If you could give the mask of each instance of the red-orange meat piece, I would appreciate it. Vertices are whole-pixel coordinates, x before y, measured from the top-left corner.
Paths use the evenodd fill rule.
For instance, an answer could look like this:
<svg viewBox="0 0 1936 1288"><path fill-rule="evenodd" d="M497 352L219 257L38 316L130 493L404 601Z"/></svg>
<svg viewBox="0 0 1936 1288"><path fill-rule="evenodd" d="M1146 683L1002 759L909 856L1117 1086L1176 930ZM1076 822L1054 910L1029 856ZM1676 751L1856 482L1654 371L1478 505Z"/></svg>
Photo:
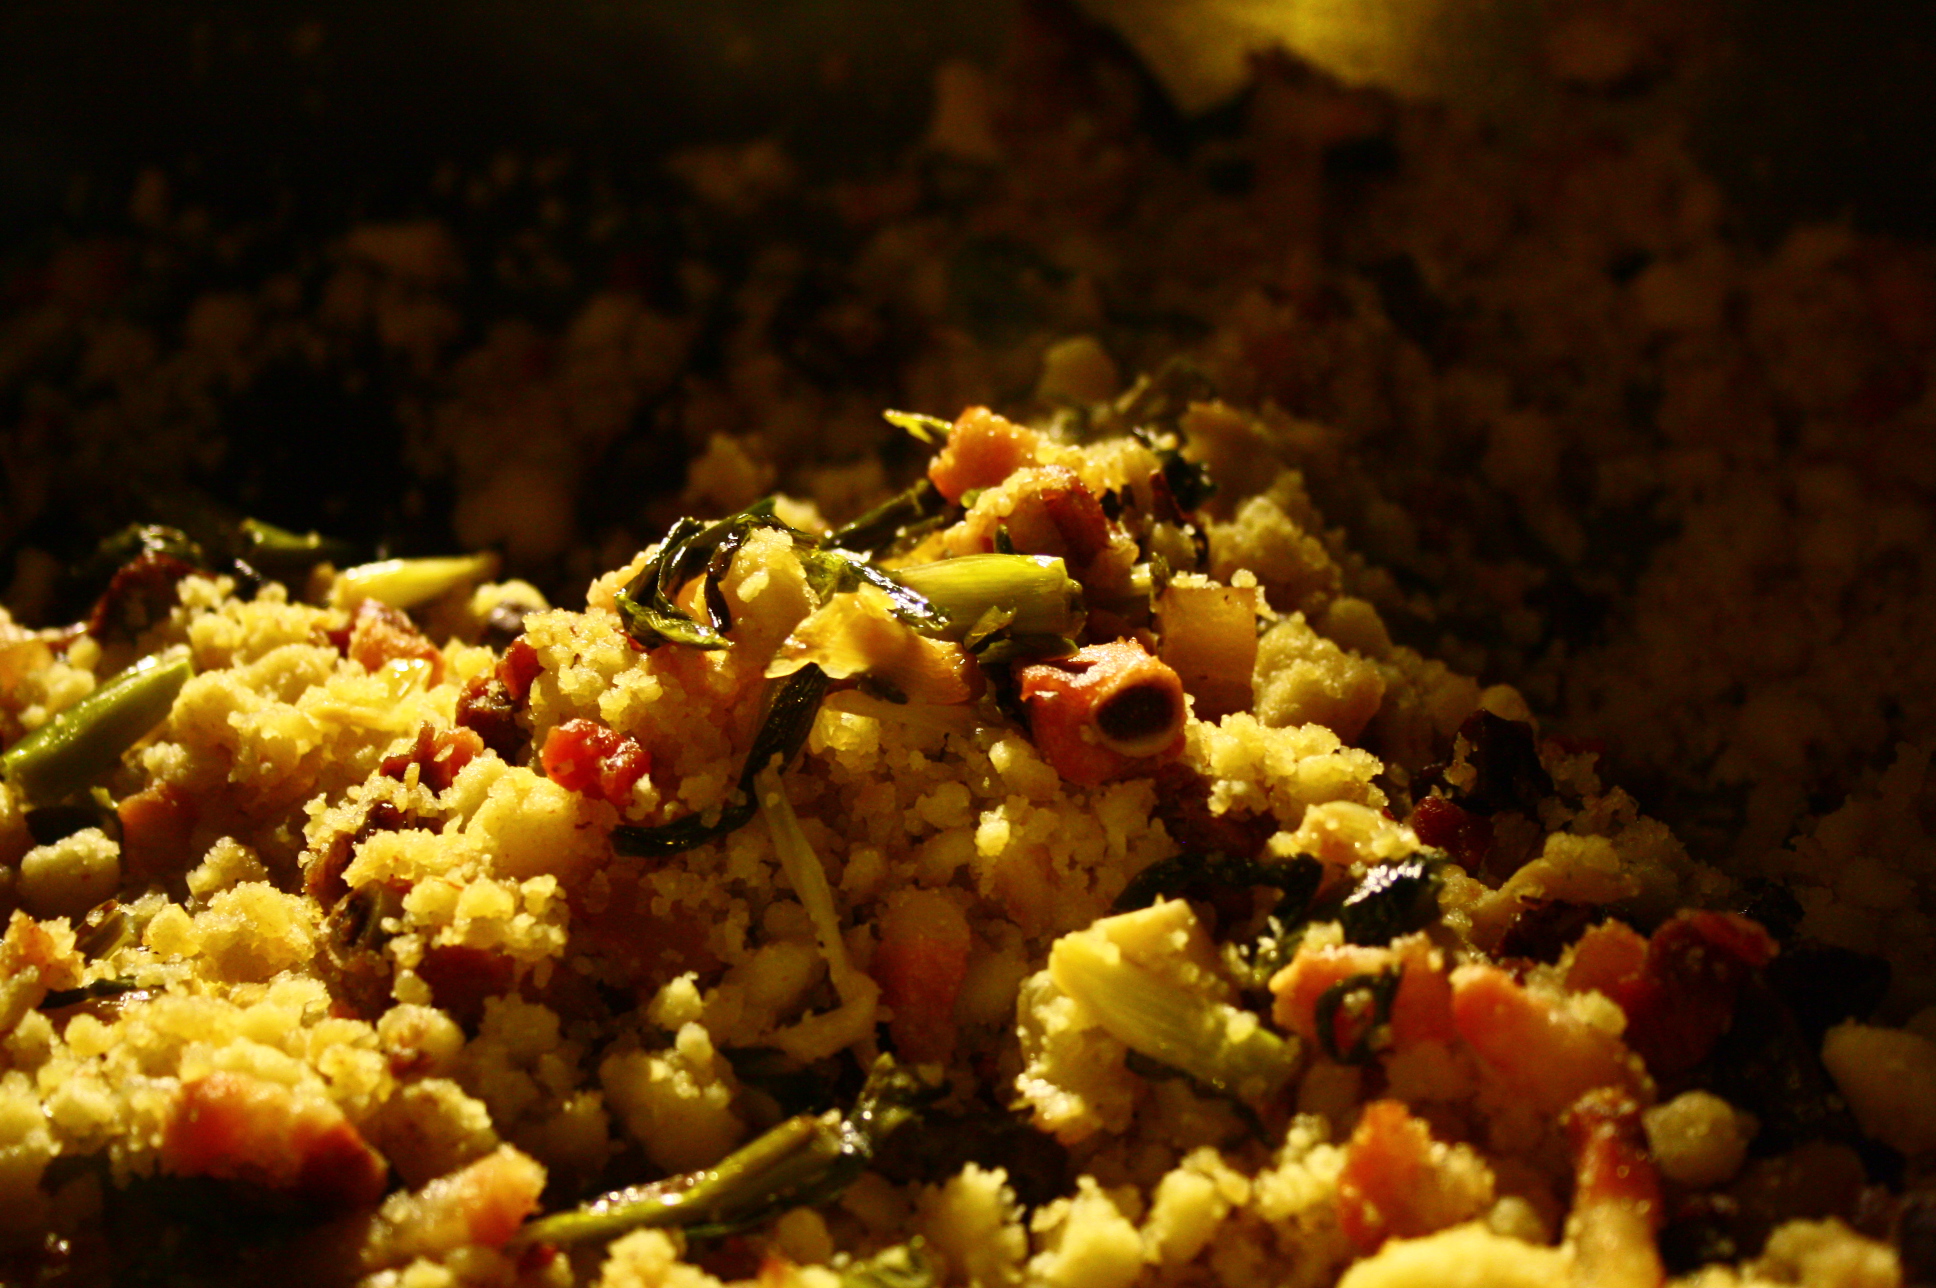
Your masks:
<svg viewBox="0 0 1936 1288"><path fill-rule="evenodd" d="M167 783L157 783L120 801L115 809L122 831L121 846L124 881L137 886L154 881L163 881L186 871L200 857L189 850L192 834L200 812L193 798Z"/></svg>
<svg viewBox="0 0 1936 1288"><path fill-rule="evenodd" d="M1274 1017L1279 1024L1310 1041L1319 1041L1316 1008L1325 992L1355 976L1374 976L1392 969L1402 971L1390 1015L1392 1045L1398 1048L1417 1041L1449 1041L1458 1035L1452 1021L1451 989L1442 961L1435 965L1431 946L1423 935L1412 935L1387 948L1351 945L1300 948L1290 965L1269 982L1275 997ZM1336 1031L1330 1036L1337 1050L1348 1050L1355 1042L1355 1036Z"/></svg>
<svg viewBox="0 0 1936 1288"><path fill-rule="evenodd" d="M881 941L872 959L871 972L893 1014L890 1029L898 1053L911 1062L945 1061L955 1045L954 1009L966 972L971 940L967 921L955 903L942 892L918 889L905 892L891 900L879 923Z"/></svg>
<svg viewBox="0 0 1936 1288"><path fill-rule="evenodd" d="M1540 1107L1552 1111L1561 1110L1589 1090L1605 1086L1634 1087L1646 1081L1625 1045L1614 1034L1570 1013L1554 999L1527 990L1504 971L1492 966L1465 965L1452 972L1453 1018L1459 1034L1502 1081Z"/></svg>
<svg viewBox="0 0 1936 1288"><path fill-rule="evenodd" d="M1175 671L1129 639L1085 647L1068 658L1020 667L1017 673L1022 701L1028 712L1035 746L1066 781L1079 786L1095 786L1121 775L1140 761L1173 757L1183 749L1185 714L1183 686Z"/></svg>
<svg viewBox="0 0 1936 1288"><path fill-rule="evenodd" d="M1647 941L1620 924L1611 922L1582 936L1567 978L1571 989L1593 988L1619 1004L1628 1016L1627 1041L1657 1076L1685 1072L1706 1058L1731 1024L1740 987L1752 971L1772 959L1777 945L1762 927L1750 919L1732 914L1699 911L1682 913L1662 924Z"/></svg>
<svg viewBox="0 0 1936 1288"><path fill-rule="evenodd" d="M1345 1146L1343 1167L1338 1171L1338 1226L1361 1252L1373 1252L1387 1239L1416 1239L1473 1217L1493 1201L1492 1173L1470 1153L1433 1141L1431 1129L1397 1100L1373 1100L1365 1109Z"/></svg>
<svg viewBox="0 0 1936 1288"><path fill-rule="evenodd" d="M430 665L429 684L433 686L441 681L443 666L442 652L418 630L407 614L373 599L365 599L356 607L344 650L346 656L373 673L394 660L421 659Z"/></svg>
<svg viewBox="0 0 1936 1288"><path fill-rule="evenodd" d="M586 719L574 719L549 731L540 757L547 777L567 789L605 801L623 810L636 783L650 772L651 760L648 750L636 740Z"/></svg>
<svg viewBox="0 0 1936 1288"><path fill-rule="evenodd" d="M240 1180L287 1192L336 1210L371 1207L381 1198L387 1183L388 1167L334 1103L320 1096L304 1097L281 1084L235 1072L219 1071L185 1082L163 1138L162 1161L175 1174Z"/></svg>
<svg viewBox="0 0 1936 1288"><path fill-rule="evenodd" d="M387 757L379 764L380 773L402 782L410 765L415 763L419 769L419 782L434 792L441 792L448 788L459 772L484 750L485 742L477 732L465 727L438 729L425 725L420 727L415 743L409 751Z"/></svg>
<svg viewBox="0 0 1936 1288"><path fill-rule="evenodd" d="M1032 429L1013 423L981 406L964 410L952 429L948 439L929 467L929 479L950 502L958 502L966 492L998 485L1017 469L1033 464L1041 436Z"/></svg>

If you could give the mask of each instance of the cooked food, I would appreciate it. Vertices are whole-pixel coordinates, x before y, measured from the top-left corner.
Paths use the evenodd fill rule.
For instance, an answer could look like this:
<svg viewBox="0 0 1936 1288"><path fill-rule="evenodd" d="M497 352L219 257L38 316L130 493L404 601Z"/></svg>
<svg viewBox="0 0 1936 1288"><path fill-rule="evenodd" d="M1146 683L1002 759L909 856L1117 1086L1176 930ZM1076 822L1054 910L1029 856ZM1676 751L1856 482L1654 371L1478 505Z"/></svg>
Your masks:
<svg viewBox="0 0 1936 1288"><path fill-rule="evenodd" d="M843 528L785 495L724 518L693 516L589 586L582 609L553 608L479 559L306 568L301 591L181 552L141 573L150 615L0 636L0 705L9 732L0 814L10 920L0 944L0 1219L25 1279L515 1284L1231 1284L1897 1284L1927 1201L1912 1192L1936 1149L1936 1034L1877 1018L1887 964L1807 934L1792 896L1703 864L1602 774L1594 751L1542 734L1523 698L1394 644L1361 587L1375 580L1270 459L1268 423L1222 403L1151 398L1152 382L1034 426L972 408L950 424L898 417L939 439L924 485ZM505 604L518 607L509 642L485 643Z"/></svg>

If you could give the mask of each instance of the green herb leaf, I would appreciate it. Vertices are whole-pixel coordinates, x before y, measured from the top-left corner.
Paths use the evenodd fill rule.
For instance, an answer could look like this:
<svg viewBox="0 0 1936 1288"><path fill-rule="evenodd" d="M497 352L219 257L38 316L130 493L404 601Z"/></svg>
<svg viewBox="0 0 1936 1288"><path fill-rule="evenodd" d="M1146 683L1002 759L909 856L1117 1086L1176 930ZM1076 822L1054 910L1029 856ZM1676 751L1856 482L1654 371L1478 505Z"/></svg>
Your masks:
<svg viewBox="0 0 1936 1288"><path fill-rule="evenodd" d="M901 542L918 531L930 529L944 519L948 509L948 502L928 478L923 477L909 488L833 532L826 540L830 546L863 554L871 554Z"/></svg>
<svg viewBox="0 0 1936 1288"><path fill-rule="evenodd" d="M1269 856L1249 859L1228 856L1220 852L1202 853L1186 851L1151 865L1132 879L1115 901L1111 910L1120 913L1150 906L1163 897L1187 897L1190 892L1214 889L1241 889L1259 885L1277 889L1281 894L1276 914L1290 921L1302 919L1323 879L1324 867L1318 860L1302 854L1283 861Z"/></svg>
<svg viewBox="0 0 1936 1288"><path fill-rule="evenodd" d="M734 832L751 820L758 807L756 781L759 774L777 759L780 769L789 764L806 740L818 709L831 683L819 666L810 664L788 677L779 687L749 751L732 798L711 823L698 813L654 828L622 824L613 829L610 840L617 853L650 857L672 855Z"/></svg>
<svg viewBox="0 0 1936 1288"><path fill-rule="evenodd" d="M952 432L952 422L931 415L889 409L883 412L883 418L889 423L907 432L918 440L933 445L944 443Z"/></svg>
<svg viewBox="0 0 1936 1288"><path fill-rule="evenodd" d="M839 1271L841 1288L933 1288L938 1281L938 1272L922 1238L917 1235L908 1242L888 1249L866 1260L851 1263Z"/></svg>
<svg viewBox="0 0 1936 1288"><path fill-rule="evenodd" d="M1338 908L1337 916L1342 925L1347 943L1370 946L1384 946L1396 938L1428 926L1439 916L1438 893L1441 882L1436 870L1441 860L1433 856L1415 856L1404 861L1373 866Z"/></svg>

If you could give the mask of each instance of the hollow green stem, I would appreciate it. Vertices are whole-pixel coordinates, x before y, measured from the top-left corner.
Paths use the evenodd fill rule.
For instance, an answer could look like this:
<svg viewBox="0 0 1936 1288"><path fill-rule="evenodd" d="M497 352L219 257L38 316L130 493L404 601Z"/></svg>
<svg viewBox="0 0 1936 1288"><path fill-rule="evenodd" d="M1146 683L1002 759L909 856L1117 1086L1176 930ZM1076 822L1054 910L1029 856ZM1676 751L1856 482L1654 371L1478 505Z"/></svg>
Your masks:
<svg viewBox="0 0 1936 1288"><path fill-rule="evenodd" d="M478 555L384 560L342 570L330 590L331 606L350 609L365 599L373 599L396 609L409 609L439 597L462 586L489 578L496 572L498 563L495 554L483 553Z"/></svg>
<svg viewBox="0 0 1936 1288"><path fill-rule="evenodd" d="M946 637L965 640L989 614L1007 618L1000 627L1011 637L1072 637L1080 631L1084 617L1081 588L1068 574L1063 559L1047 556L987 554L968 555L891 571L890 575L922 596L947 618Z"/></svg>
<svg viewBox="0 0 1936 1288"><path fill-rule="evenodd" d="M723 1159L713 1167L607 1193L571 1211L540 1218L520 1229L513 1246L608 1240L635 1229L676 1227L701 1235L725 1234L746 1228L792 1208L831 1200L864 1171L882 1141L919 1114L919 1106L933 1093L884 1056L871 1073L852 1114L844 1118L836 1112L792 1117Z"/></svg>
<svg viewBox="0 0 1936 1288"><path fill-rule="evenodd" d="M1223 1002L1193 993L1134 963L1097 935L1073 934L1055 942L1048 967L1056 986L1092 1011L1104 1029L1134 1051L1186 1073L1216 1092L1252 1099L1280 1091L1296 1070L1298 1050L1294 1043L1265 1028L1255 1015Z"/></svg>
<svg viewBox="0 0 1936 1288"><path fill-rule="evenodd" d="M30 804L58 801L84 789L97 776L115 765L123 754L166 717L177 694L194 671L188 657L157 655L145 658L60 713L0 756L0 768L17 793Z"/></svg>

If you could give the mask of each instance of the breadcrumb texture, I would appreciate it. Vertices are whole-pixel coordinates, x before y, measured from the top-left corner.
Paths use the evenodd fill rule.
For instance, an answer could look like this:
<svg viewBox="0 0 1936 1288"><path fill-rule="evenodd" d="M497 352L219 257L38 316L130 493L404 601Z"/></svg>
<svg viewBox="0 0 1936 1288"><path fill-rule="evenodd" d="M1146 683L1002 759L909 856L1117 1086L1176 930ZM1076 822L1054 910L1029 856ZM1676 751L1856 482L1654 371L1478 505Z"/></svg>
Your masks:
<svg viewBox="0 0 1936 1288"><path fill-rule="evenodd" d="M0 789L0 1280L295 1279L376 1287L841 1288L877 1255L907 1244L948 1288L1378 1288L1576 1283L1883 1288L1926 1279L1936 1143L1936 654L1928 646L1936 287L1930 247L1818 221L1751 243L1677 129L1631 107L1678 94L1717 51L1696 6L1567 0L1542 8L1556 113L1526 139L1263 60L1239 132L1155 146L1126 68L1045 27L1007 69L942 68L928 139L895 174L813 189L778 140L693 148L670 161L674 228L734 228L724 259L595 256L576 297L559 229L603 248L630 217L596 180L567 200L564 162L512 156L450 186L467 213L360 222L291 270L249 283L250 245L144 176L130 213L162 255L91 239L58 248L0 331L0 374L30 449L7 456L0 533L19 554L0 627L0 746L13 747L145 655L179 649L196 668L164 719L58 813ZM674 854L628 854L613 831L718 819L735 804L779 650L832 593L801 561L806 545L895 491L881 403L958 413L930 478L958 508L884 555L885 568L1006 548L1060 559L1082 588L1091 643L1128 639L1175 670L1190 701L1178 744L1079 785L1017 715L998 666L946 705L861 674L828 698L752 820ZM452 532L534 579L462 587L364 631L328 565L281 583L207 569L111 599L94 629L33 628L61 584L31 525L61 527L66 441L85 479L213 459L216 410L264 372L320 369L381 353L406 466L454 498ZM520 1223L614 1188L709 1169L798 1109L843 1110L864 1066L890 1048L944 1093L845 1189L722 1238L649 1228L558 1253L517 1242ZM774 515L674 601L730 620L728 648L641 647L618 609L673 518L729 515L779 488ZM1117 953L1137 987L1071 997L1047 970L1057 942L1092 946L1139 875L1181 857L1199 868ZM549 286L543 322L466 315L484 279ZM639 425L689 444L682 492L632 501L673 470ZM1305 905L1274 905L1276 885L1302 859L1315 865ZM1186 1077L1151 1032L1203 1041ZM833 221L844 231L838 261L800 239ZM529 206L541 223L500 246L498 226Z"/></svg>

